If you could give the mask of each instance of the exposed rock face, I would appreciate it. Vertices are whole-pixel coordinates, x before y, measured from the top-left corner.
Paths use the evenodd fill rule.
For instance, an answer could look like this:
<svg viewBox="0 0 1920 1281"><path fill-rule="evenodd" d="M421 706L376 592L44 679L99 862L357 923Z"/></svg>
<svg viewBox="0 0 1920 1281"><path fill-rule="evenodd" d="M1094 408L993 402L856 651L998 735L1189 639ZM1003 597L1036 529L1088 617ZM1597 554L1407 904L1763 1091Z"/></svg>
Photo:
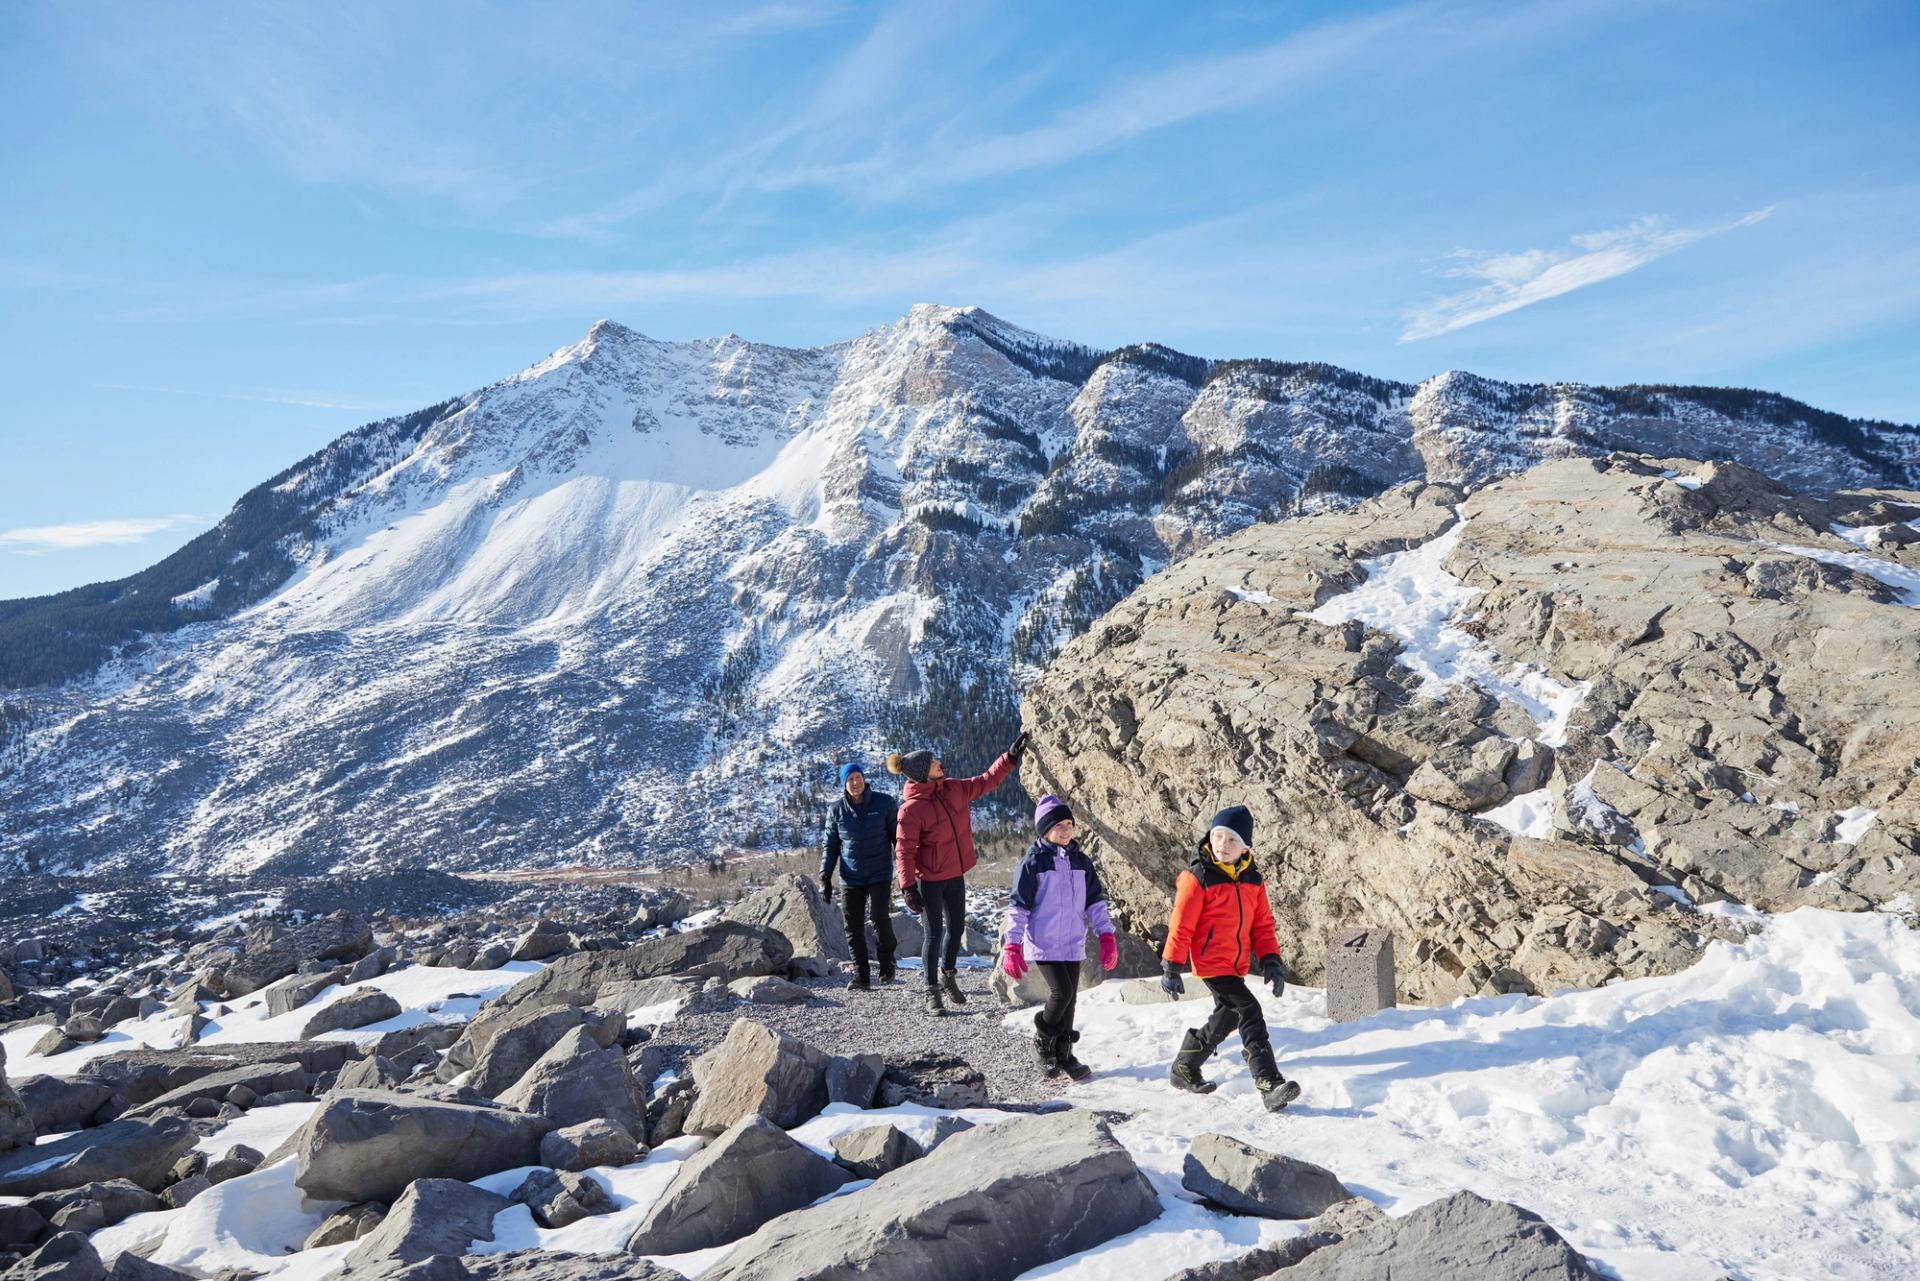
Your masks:
<svg viewBox="0 0 1920 1281"><path fill-rule="evenodd" d="M874 1125L836 1137L832 1144L835 1154L835 1162L857 1178L876 1179L924 1155L920 1145L891 1125Z"/></svg>
<svg viewBox="0 0 1920 1281"><path fill-rule="evenodd" d="M0 1196L20 1196L124 1178L150 1191L158 1191L172 1182L172 1169L181 1156L193 1148L198 1137L185 1119L177 1116L147 1121L125 1119L0 1156Z"/></svg>
<svg viewBox="0 0 1920 1281"><path fill-rule="evenodd" d="M545 1118L555 1128L608 1119L638 1137L644 1137L647 1107L646 1088L631 1075L624 1053L617 1047L602 1047L584 1025L570 1030L530 1068L514 1087L499 1097L503 1106Z"/></svg>
<svg viewBox="0 0 1920 1281"><path fill-rule="evenodd" d="M774 883L742 900L727 911L726 920L774 929L790 941L795 956L844 961L852 958L840 914L823 897L814 881L789 872L777 878Z"/></svg>
<svg viewBox="0 0 1920 1281"><path fill-rule="evenodd" d="M395 998L383 991L368 989L353 993L329 1004L315 1013L305 1026L302 1033L303 1039L317 1038L325 1032L362 1027L398 1016L403 1009Z"/></svg>
<svg viewBox="0 0 1920 1281"><path fill-rule="evenodd" d="M554 1127L547 1119L508 1110L442 1102L394 1093L371 1091L332 1094L297 1136L297 1187L313 1199L353 1201L392 1200L416 1179L476 1179L503 1169L536 1163L542 1137Z"/></svg>
<svg viewBox="0 0 1920 1281"><path fill-rule="evenodd" d="M646 941L627 949L567 955L512 988L485 1007L469 1031L476 1045L484 1045L508 1011L530 1007L589 1006L598 1001L601 992L644 980L684 974L702 974L730 979L773 973L784 967L793 956L793 947L783 935L769 928L724 921L714 925Z"/></svg>
<svg viewBox="0 0 1920 1281"><path fill-rule="evenodd" d="M1284 1275L1287 1281L1373 1281L1386 1276L1398 1281L1453 1281L1468 1276L1480 1281L1599 1281L1600 1274L1551 1227L1530 1212L1507 1203L1489 1201L1469 1192L1459 1192L1409 1213L1344 1237L1340 1242L1314 1253Z"/></svg>
<svg viewBox="0 0 1920 1281"><path fill-rule="evenodd" d="M494 1216L510 1205L506 1198L454 1179L424 1178L410 1184L376 1229L364 1236L347 1258L348 1275L377 1269L383 1264L416 1262L434 1255L462 1255L475 1240L492 1240Z"/></svg>
<svg viewBox="0 0 1920 1281"><path fill-rule="evenodd" d="M1161 1208L1148 1182L1097 1116L1077 1110L967 1130L926 1156L852 1194L778 1217L741 1243L718 1266L703 1274L705 1281L848 1281L857 1278L912 1278L916 1281L1002 1281L1135 1229L1157 1217Z"/></svg>
<svg viewBox="0 0 1920 1281"><path fill-rule="evenodd" d="M1264 1150L1221 1134L1203 1134L1193 1140L1184 1164L1182 1186L1227 1209L1244 1214L1287 1219L1310 1219L1352 1196L1333 1173L1318 1165Z"/></svg>
<svg viewBox="0 0 1920 1281"><path fill-rule="evenodd" d="M0 1046L0 1153L31 1145L36 1135L36 1124L27 1106L9 1084L5 1072L6 1056L4 1046Z"/></svg>
<svg viewBox="0 0 1920 1281"><path fill-rule="evenodd" d="M495 1098L519 1081L540 1057L550 1050L571 1028L588 1026L596 1043L604 1048L615 1043L624 1027L624 1016L570 1006L526 1006L511 1011L495 1025L476 1058L460 1052L471 1048L472 1040L466 1037L448 1057L441 1079L451 1079L461 1068L463 1061L472 1066L465 1085L481 1094Z"/></svg>
<svg viewBox="0 0 1920 1281"><path fill-rule="evenodd" d="M722 1043L696 1058L691 1071L698 1093L697 1101L684 1126L687 1133L717 1135L750 1114L765 1117L784 1130L819 1113L827 1103L826 1078L830 1056L805 1042L746 1019L737 1020Z"/></svg>
<svg viewBox="0 0 1920 1281"><path fill-rule="evenodd" d="M1402 999L1434 1002L1486 991L1543 990L1677 970L1728 925L1674 901L1731 898L1773 911L1806 904L1857 909L1920 889L1920 617L1881 577L1920 574L1920 550L1897 539L1874 545L1870 563L1831 529L1920 517L1920 494L1800 497L1739 466L1619 457L1551 462L1463 497L1447 486L1411 484L1351 510L1243 530L1154 577L1070 646L1028 694L1024 715L1035 737L1026 784L1074 799L1116 905L1141 929L1163 928L1175 876L1218 807L1247 803L1289 969L1310 982L1321 975L1326 939L1341 926L1379 924L1395 930Z"/></svg>
<svg viewBox="0 0 1920 1281"><path fill-rule="evenodd" d="M766 1119L752 1115L735 1124L685 1163L627 1243L631 1253L649 1255L668 1255L708 1248L739 1239L776 1216L803 1207L849 1182L855 1176L809 1150Z"/></svg>

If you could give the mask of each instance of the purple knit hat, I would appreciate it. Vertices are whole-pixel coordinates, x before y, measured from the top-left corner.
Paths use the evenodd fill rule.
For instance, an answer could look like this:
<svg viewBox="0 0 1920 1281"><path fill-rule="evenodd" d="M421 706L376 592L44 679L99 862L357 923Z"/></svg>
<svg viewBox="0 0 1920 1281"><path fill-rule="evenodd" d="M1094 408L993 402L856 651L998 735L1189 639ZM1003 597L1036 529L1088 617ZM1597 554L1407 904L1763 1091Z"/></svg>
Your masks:
<svg viewBox="0 0 1920 1281"><path fill-rule="evenodd" d="M1074 818L1071 809L1057 797L1050 794L1041 798L1036 807L1034 817L1036 836L1043 839L1048 831L1060 821Z"/></svg>

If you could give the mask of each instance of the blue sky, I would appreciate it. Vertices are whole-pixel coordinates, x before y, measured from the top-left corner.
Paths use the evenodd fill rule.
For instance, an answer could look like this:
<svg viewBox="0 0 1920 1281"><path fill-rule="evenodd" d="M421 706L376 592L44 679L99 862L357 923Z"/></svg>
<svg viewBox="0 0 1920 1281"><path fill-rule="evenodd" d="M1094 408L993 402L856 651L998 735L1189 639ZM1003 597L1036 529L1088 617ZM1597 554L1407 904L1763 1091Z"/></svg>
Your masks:
<svg viewBox="0 0 1920 1281"><path fill-rule="evenodd" d="M44 3L0 5L0 157L0 597L36 594L132 572L209 526L243 490L352 426L488 383L573 340L602 315L666 339L730 332L795 345L846 339L923 301L982 305L1017 324L1098 345L1153 339L1202 355L1319 359L1409 381L1458 367L1508 379L1690 382L1768 387L1844 413L1920 421L1920 7L1910 3L1015 4L449 4Z"/></svg>

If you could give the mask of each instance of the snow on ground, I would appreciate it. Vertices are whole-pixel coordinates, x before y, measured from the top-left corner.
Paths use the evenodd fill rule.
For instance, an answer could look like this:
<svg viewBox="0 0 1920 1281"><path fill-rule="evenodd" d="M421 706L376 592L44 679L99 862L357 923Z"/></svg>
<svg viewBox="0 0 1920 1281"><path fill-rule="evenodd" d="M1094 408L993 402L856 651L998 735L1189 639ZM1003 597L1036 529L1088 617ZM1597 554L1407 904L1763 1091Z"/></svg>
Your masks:
<svg viewBox="0 0 1920 1281"><path fill-rule="evenodd" d="M1838 523L1829 525L1830 532L1865 551L1880 545L1884 531L1896 527L1895 523L1869 526L1850 526ZM1920 519L1903 523L1909 528L1920 530Z"/></svg>
<svg viewBox="0 0 1920 1281"><path fill-rule="evenodd" d="M360 983L326 988L306 1004L278 1017L268 1017L263 994L256 993L231 1004L232 1012L210 1024L198 1042L203 1045L299 1040L302 1030L319 1010L353 993L373 989L389 993L404 1009L399 1016L357 1028L325 1033L315 1039L372 1042L384 1033L434 1022L462 1022L471 1018L485 1001L499 995L544 966L533 962L511 962L495 970L469 970L412 965Z"/></svg>
<svg viewBox="0 0 1920 1281"><path fill-rule="evenodd" d="M146 1019L127 1019L108 1031L99 1041L82 1045L59 1055L39 1055L28 1052L50 1029L43 1025L18 1028L0 1035L7 1052L7 1075L16 1079L37 1074L72 1075L91 1060L115 1053L142 1048L174 1048L181 1044L186 1033L187 1019L183 1016L160 1014Z"/></svg>
<svg viewBox="0 0 1920 1281"><path fill-rule="evenodd" d="M1920 569L1859 552L1843 552L1813 547L1768 542L1761 545L1780 551L1851 570L1873 578L1893 589L1901 605L1920 609Z"/></svg>
<svg viewBox="0 0 1920 1281"><path fill-rule="evenodd" d="M1332 626L1352 620L1397 637L1403 645L1397 660L1422 678L1422 695L1443 698L1448 687L1467 680L1497 697L1521 706L1540 727L1539 742L1556 747L1564 744L1570 719L1586 694L1588 682L1564 685L1536 666L1515 663L1502 674L1499 657L1492 647L1453 622L1480 593L1444 569L1444 561L1457 545L1466 521L1462 520L1423 545L1361 561L1366 581L1301 616Z"/></svg>
<svg viewBox="0 0 1920 1281"><path fill-rule="evenodd" d="M197 1150L207 1153L211 1159L217 1159L237 1144L250 1147L264 1156L272 1154L281 1143L305 1125L319 1106L318 1102L292 1103L253 1108L211 1134L202 1137L196 1144Z"/></svg>
<svg viewBox="0 0 1920 1281"><path fill-rule="evenodd" d="M1398 1214L1462 1187L1537 1211L1579 1247L1631 1281L1802 1281L1805 1277L1906 1278L1920 1273L1920 1098L1914 1089L1920 1045L1920 935L1889 915L1803 911L1770 919L1743 944L1714 943L1700 962L1682 974L1545 997L1480 997L1437 1009L1406 1009L1339 1026L1325 1020L1320 992L1296 988L1266 1005L1282 1070L1303 1083L1303 1098L1279 1117L1260 1111L1233 1038L1208 1068L1223 1087L1209 1098L1173 1094L1163 1079L1183 1028L1198 1020L1204 1005L1124 1006L1114 985L1082 996L1080 1056L1097 1070L1074 1102L1137 1112L1117 1133L1148 1166L1175 1167L1189 1137L1213 1129L1329 1167L1358 1192Z"/></svg>
<svg viewBox="0 0 1920 1281"><path fill-rule="evenodd" d="M1497 824L1515 835L1540 839L1549 839L1554 831L1557 806L1555 794L1550 787L1543 787L1531 792L1516 796L1502 805L1472 816L1477 819Z"/></svg>
<svg viewBox="0 0 1920 1281"><path fill-rule="evenodd" d="M1864 837L1877 818L1878 809L1862 805L1835 812L1833 816L1836 822L1832 843L1842 845L1855 845Z"/></svg>

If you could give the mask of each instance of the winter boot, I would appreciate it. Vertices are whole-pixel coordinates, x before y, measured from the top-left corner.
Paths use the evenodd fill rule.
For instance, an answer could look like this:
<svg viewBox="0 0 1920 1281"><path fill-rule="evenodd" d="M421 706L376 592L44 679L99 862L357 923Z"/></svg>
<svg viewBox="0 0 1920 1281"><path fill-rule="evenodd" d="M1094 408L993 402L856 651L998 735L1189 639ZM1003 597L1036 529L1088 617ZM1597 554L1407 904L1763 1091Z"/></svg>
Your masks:
<svg viewBox="0 0 1920 1281"><path fill-rule="evenodd" d="M1217 1086L1203 1077L1201 1067L1213 1051L1213 1047L1203 1040L1200 1031L1189 1029L1185 1034L1180 1050L1170 1069L1169 1078L1172 1085L1178 1089L1200 1094L1212 1093Z"/></svg>
<svg viewBox="0 0 1920 1281"><path fill-rule="evenodd" d="M926 989L925 1002L925 1010L927 1014L937 1017L944 1016L947 1012L940 988L936 986L931 986Z"/></svg>
<svg viewBox="0 0 1920 1281"><path fill-rule="evenodd" d="M870 991L872 986L869 974L864 971L860 971L850 980L847 986L848 990L862 992Z"/></svg>
<svg viewBox="0 0 1920 1281"><path fill-rule="evenodd" d="M883 985L895 983L897 973L894 958L890 955L884 955L879 959L878 968L878 982Z"/></svg>
<svg viewBox="0 0 1920 1281"><path fill-rule="evenodd" d="M1077 1082L1087 1080L1092 1074L1092 1069L1073 1054L1072 1043L1079 1038L1076 1032L1070 1031L1055 1038L1056 1052L1060 1069L1071 1079Z"/></svg>
<svg viewBox="0 0 1920 1281"><path fill-rule="evenodd" d="M1279 1073L1270 1044L1263 1042L1243 1046L1247 1064L1264 1106L1271 1112L1279 1112L1300 1095L1301 1089L1297 1082L1288 1081Z"/></svg>
<svg viewBox="0 0 1920 1281"><path fill-rule="evenodd" d="M948 1001L957 1006L963 1006L967 1003L967 999L960 989L957 980L957 971L953 969L942 969L941 987Z"/></svg>
<svg viewBox="0 0 1920 1281"><path fill-rule="evenodd" d="M1063 1068L1059 1060L1056 1040L1052 1035L1039 1030L1037 1026L1032 1042L1042 1075L1049 1079L1057 1077Z"/></svg>

